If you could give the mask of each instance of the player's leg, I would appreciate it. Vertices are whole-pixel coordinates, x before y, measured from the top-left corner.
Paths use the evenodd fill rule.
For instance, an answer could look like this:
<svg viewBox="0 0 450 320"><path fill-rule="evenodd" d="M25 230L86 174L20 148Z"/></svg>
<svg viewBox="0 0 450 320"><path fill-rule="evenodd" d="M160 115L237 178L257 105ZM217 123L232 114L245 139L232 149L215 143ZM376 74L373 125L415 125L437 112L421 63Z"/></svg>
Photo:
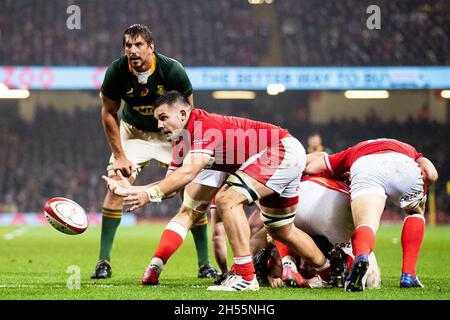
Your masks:
<svg viewBox="0 0 450 320"><path fill-rule="evenodd" d="M280 140L253 157L249 158L237 171L229 176L226 184L219 192L216 197L217 208L220 212L233 253L234 261L233 270L235 274L229 277L219 286L208 287L209 290L235 291L252 290L258 290L259 286L256 276L250 248L250 239L251 231L244 210L243 206L277 193L281 193L292 181L298 181L305 166L305 152L303 147L297 139L289 136ZM298 201L298 197L295 191L295 200Z"/></svg>
<svg viewBox="0 0 450 320"><path fill-rule="evenodd" d="M412 159L402 154L394 153L381 156L389 161L389 166L387 166L385 176L390 177L386 186L386 193L392 201L407 213L403 226L401 240L403 256L402 257L402 274L400 280L400 287L405 288L423 287L416 275L416 266L421 246L424 238L425 222L424 215L426 199L423 176L418 164Z"/></svg>
<svg viewBox="0 0 450 320"><path fill-rule="evenodd" d="M260 217L260 211L258 206L256 205L249 217L248 220L251 232L250 245L250 250L253 256L254 255L264 248L269 248L267 247L273 248L274 244L272 240L268 239L267 232L264 227L264 223L262 221Z"/></svg>
<svg viewBox="0 0 450 320"><path fill-rule="evenodd" d="M204 216L200 219L191 227L191 231L194 241L197 253L197 258L199 270L197 274L198 278L205 278L218 279L219 275L216 269L211 264L209 260L208 237L208 223L206 211ZM203 170L194 181L196 183L216 188L220 188L227 176L226 173L214 170Z"/></svg>
<svg viewBox="0 0 450 320"><path fill-rule="evenodd" d="M269 234L274 239L284 244L284 246L280 245L281 254L286 256L285 262L287 263L292 258L295 262L295 257L292 257L293 254L299 256L316 269L319 275L328 281L330 270L330 265L328 260L315 243L313 239L306 233L296 227L293 223L296 210L296 205L279 208L275 208L272 201L266 202L261 201L261 215ZM283 250L286 246L290 249Z"/></svg>
<svg viewBox="0 0 450 320"><path fill-rule="evenodd" d="M171 158L171 147L170 143L166 142L165 137L160 133L146 132L139 130L121 120L120 127L120 133L122 146L128 160L136 166L130 178L131 184L144 167L148 165L151 159L155 159L163 163L169 163ZM117 228L120 224L123 210L122 198L114 195L108 190L103 202L102 211L102 225L100 247L100 259L97 264L95 272L90 278L97 279L103 279L111 276L111 262L112 250ZM112 177L116 175L113 169L114 158L111 154L107 170L108 176Z"/></svg>
<svg viewBox="0 0 450 320"><path fill-rule="evenodd" d="M112 273L111 263L113 244L116 232L120 224L123 212L122 197L119 197L107 190L107 193L103 202L102 209L102 222L100 246L99 260L96 265L95 271L91 276L92 279L105 279L111 277ZM117 177L109 166L108 175L112 177ZM131 176L128 179L132 184L135 176Z"/></svg>
<svg viewBox="0 0 450 320"><path fill-rule="evenodd" d="M352 242L353 254L355 258L350 272L345 282L345 290L350 291L364 291L369 264L368 255L373 251L375 244L375 235L378 229L380 221L386 202L386 197L380 189L380 194L376 193L359 194L356 198L352 199L351 206L355 229L352 234Z"/></svg>
<svg viewBox="0 0 450 320"><path fill-rule="evenodd" d="M191 229L190 229L193 236L196 249L197 253L198 271L197 278L208 278L215 279L218 277L218 273L216 269L211 265L209 260L208 237L208 222L206 210L201 218L199 218L196 223L192 225Z"/></svg>
<svg viewBox="0 0 450 320"><path fill-rule="evenodd" d="M416 274L416 267L422 243L424 239L425 223L425 219L424 215L427 197L424 191L423 179L418 169L415 162L409 161L408 179L403 178L399 187L403 187L400 191L402 195L399 200L399 205L407 215L404 221L401 237L402 251L402 273L400 283L400 288L419 288L423 287ZM409 179L409 185L405 183Z"/></svg>
<svg viewBox="0 0 450 320"><path fill-rule="evenodd" d="M407 216L404 221L401 238L402 250L402 274L400 282L400 287L404 288L423 287L416 274L416 265L418 260L419 254L424 237L425 221L423 214L415 213Z"/></svg>
<svg viewBox="0 0 450 320"><path fill-rule="evenodd" d="M299 260L297 255L295 251L289 248L288 246L281 242L276 240L275 243L277 249L281 260L283 270L281 278L286 285L292 287L303 287L308 288L310 287L307 281L303 277L300 273L297 267Z"/></svg>
<svg viewBox="0 0 450 320"><path fill-rule="evenodd" d="M259 198L263 199L274 194L274 191L251 177L240 171L227 180L228 186L223 186L216 196L217 205L222 217L230 244L233 251L234 259L233 271L235 275L231 277L220 286L208 287L209 290L237 291L246 290L258 290L259 286L255 277L255 271L251 254L249 241L250 235L250 229L243 208L243 204L252 202ZM301 247L301 252L312 261L315 266L319 268L329 268L328 261L309 236L303 233L299 236L292 234L296 231L289 232L278 224L285 226L285 223L292 223L294 217L295 207L290 206L286 208L266 209L268 215L272 216L266 224L274 224L273 227L278 231L273 233L276 239L283 240L287 240L290 244ZM312 242L312 246L308 241L308 238Z"/></svg>
<svg viewBox="0 0 450 320"><path fill-rule="evenodd" d="M232 268L233 272L220 286L211 286L207 290L228 291L235 291L256 290L260 289L255 274L252 255L250 249L250 239L251 233L249 224L244 209L243 205L257 200L260 197L273 193L273 191L263 185L240 171L239 171L231 177L227 178L227 184L220 189L216 196L216 204L223 222L230 245L232 249L234 263ZM242 181L238 183L234 182L235 180Z"/></svg>
<svg viewBox="0 0 450 320"><path fill-rule="evenodd" d="M147 284L154 285L159 283L158 279L161 272L168 260L182 244L186 236L188 230L202 219L204 219L207 209L212 199L219 189L226 177L226 173L210 170L203 170L193 181L185 187L182 206L177 214L169 223L164 230L156 251L142 279L142 284Z"/></svg>
<svg viewBox="0 0 450 320"><path fill-rule="evenodd" d="M218 213L214 202L210 208L211 218L212 240L213 250L216 261L220 269L222 274L224 274L228 271L227 260L227 253L226 234L224 226Z"/></svg>
<svg viewBox="0 0 450 320"><path fill-rule="evenodd" d="M164 229L157 248L149 265L141 280L142 284L147 285L155 285L159 284L159 276L171 256L175 253L185 240L188 230L200 220L204 218L207 209L212 199L218 190L218 188L203 185L192 182L186 186L184 192L183 203L178 213L171 220Z"/></svg>

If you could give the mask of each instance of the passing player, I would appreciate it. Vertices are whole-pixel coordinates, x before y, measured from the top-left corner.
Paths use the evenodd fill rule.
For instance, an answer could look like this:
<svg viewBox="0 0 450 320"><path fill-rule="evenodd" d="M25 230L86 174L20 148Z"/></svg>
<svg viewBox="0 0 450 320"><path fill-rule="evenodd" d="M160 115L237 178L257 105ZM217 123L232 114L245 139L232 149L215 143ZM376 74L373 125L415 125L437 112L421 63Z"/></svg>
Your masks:
<svg viewBox="0 0 450 320"><path fill-rule="evenodd" d="M168 195L191 183L205 168L229 173L226 183L216 195L216 205L221 215L234 257L233 273L220 285L209 287L209 290L235 291L258 290L259 286L256 278L249 246L250 229L242 206L260 200L262 218L272 237L286 243L321 273L329 273L330 267L329 262L311 238L293 225L294 214L298 200L297 190L305 163L305 154L303 146L284 129L270 124L239 118L209 113L200 109L192 109L184 97L177 92L169 92L155 101L155 117L158 121L158 125L169 140L174 141L173 164L179 168L155 186L144 186L142 191L123 187L119 181L104 177L109 189L114 192L125 196L124 203L130 205L133 210L151 201L158 202ZM206 200L201 186L189 196L194 204L200 199Z"/></svg>
<svg viewBox="0 0 450 320"><path fill-rule="evenodd" d="M143 168L149 165L150 160L154 159L163 164L169 164L171 157L171 146L161 132L153 115L153 104L156 99L167 91L172 90L178 90L193 106L193 96L191 83L182 65L177 61L155 51L152 35L148 27L140 24L135 24L126 29L123 36L124 55L111 63L107 70L101 89L102 108L101 114L104 130L112 151L107 171L109 177L116 178L119 170L132 184ZM122 198L108 191L103 202L102 211L102 227L99 260L91 279L103 279L111 277L112 272L111 265L112 249L116 231L120 223L123 209ZM215 275L216 271L209 265L208 256L208 244L206 219L204 219L191 229L197 249L199 269L198 277L205 277ZM118 114L121 104L121 100L125 101L120 122Z"/></svg>
<svg viewBox="0 0 450 320"><path fill-rule="evenodd" d="M350 291L364 291L365 278L369 264L368 256L373 250L375 243L375 234L378 229L387 197L405 211L407 215L404 221L401 240L403 255L402 273L400 281L400 288L423 287L416 275L416 266L421 245L423 241L425 224L424 213L426 198L426 188L437 180L438 175L434 165L413 147L405 143L392 139L377 139L362 142L341 152L328 156L319 157L308 164L306 174L317 174L325 171L332 176L337 178L350 172L350 187L352 216L356 228L352 235L352 246L355 260L345 283L345 290Z"/></svg>

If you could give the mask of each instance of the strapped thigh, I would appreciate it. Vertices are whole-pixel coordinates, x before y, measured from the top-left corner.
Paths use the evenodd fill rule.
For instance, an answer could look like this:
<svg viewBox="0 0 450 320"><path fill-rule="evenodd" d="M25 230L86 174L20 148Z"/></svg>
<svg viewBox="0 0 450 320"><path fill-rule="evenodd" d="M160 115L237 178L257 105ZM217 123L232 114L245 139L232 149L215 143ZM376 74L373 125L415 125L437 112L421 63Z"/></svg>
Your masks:
<svg viewBox="0 0 450 320"><path fill-rule="evenodd" d="M250 204L259 199L260 197L256 190L253 189L250 182L246 177L245 175L241 175L237 172L235 173L231 173L229 177L228 177L226 181L227 185L228 185L236 191L244 195L247 199L249 204Z"/></svg>
<svg viewBox="0 0 450 320"><path fill-rule="evenodd" d="M271 214L264 212L261 209L260 214L261 220L262 220L267 228L277 228L293 223L296 215L296 212L283 214Z"/></svg>

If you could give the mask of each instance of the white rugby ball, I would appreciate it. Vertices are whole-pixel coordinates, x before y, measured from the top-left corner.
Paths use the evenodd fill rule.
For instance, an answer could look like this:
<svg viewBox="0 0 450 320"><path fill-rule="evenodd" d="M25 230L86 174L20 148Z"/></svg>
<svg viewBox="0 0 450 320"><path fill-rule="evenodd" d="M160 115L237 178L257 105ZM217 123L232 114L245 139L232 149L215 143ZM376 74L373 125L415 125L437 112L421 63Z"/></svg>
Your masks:
<svg viewBox="0 0 450 320"><path fill-rule="evenodd" d="M57 197L50 199L45 203L44 212L46 218L50 224L57 230L67 234L74 235L83 233L88 228L88 220L84 209L75 202L69 199L60 197Z"/></svg>

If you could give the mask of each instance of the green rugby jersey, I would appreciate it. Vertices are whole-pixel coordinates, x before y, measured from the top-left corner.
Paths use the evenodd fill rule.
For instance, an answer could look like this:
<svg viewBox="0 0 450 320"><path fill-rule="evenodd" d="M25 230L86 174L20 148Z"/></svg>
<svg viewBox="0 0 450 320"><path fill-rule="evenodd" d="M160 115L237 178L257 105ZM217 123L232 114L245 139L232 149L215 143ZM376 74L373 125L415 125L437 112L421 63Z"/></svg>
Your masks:
<svg viewBox="0 0 450 320"><path fill-rule="evenodd" d="M141 130L156 132L160 131L157 126L157 121L153 115L153 104L155 100L166 92L172 90L177 90L186 97L192 94L192 86L190 81L184 68L178 61L155 52L154 55L154 62L156 61L152 67L152 72L148 79L146 84L139 83L136 75L132 72L125 55L111 63L107 69L101 89L102 94L113 101L117 101L124 100L125 103L122 110L122 119L126 122Z"/></svg>

